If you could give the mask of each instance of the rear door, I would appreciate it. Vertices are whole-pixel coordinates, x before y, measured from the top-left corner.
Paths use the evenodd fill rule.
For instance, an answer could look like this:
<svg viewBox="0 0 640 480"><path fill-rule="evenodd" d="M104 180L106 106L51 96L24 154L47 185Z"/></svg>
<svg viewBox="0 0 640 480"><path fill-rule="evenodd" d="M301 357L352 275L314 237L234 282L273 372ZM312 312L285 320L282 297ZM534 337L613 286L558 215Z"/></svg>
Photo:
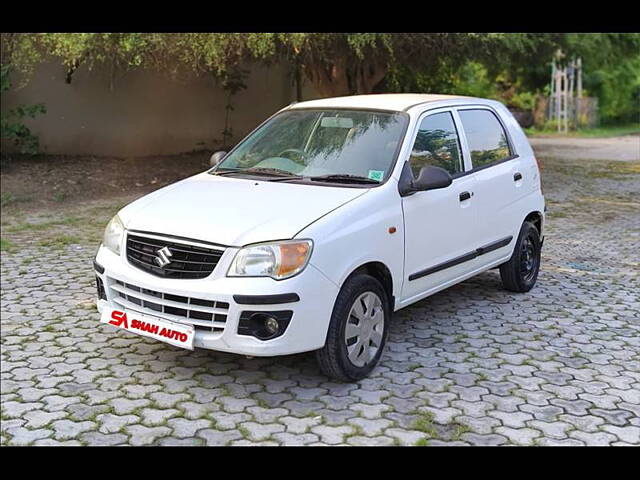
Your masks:
<svg viewBox="0 0 640 480"><path fill-rule="evenodd" d="M510 254L522 220L517 201L523 185L523 176L520 159L515 151L507 130L496 112L488 106L478 106L457 108L465 140L470 156L472 168L469 175L475 179L475 199L478 218L478 224L474 238L478 252L477 267L487 265Z"/></svg>
<svg viewBox="0 0 640 480"><path fill-rule="evenodd" d="M466 169L454 113L451 109L439 109L426 112L420 119L414 138L412 152L408 160L415 178L423 166L432 165L444 168L454 177L453 183L447 188L418 192L402 198L405 228L405 275L402 294L402 302L411 302L445 286L474 268L473 257L468 258L474 242L476 226L476 216L474 191L475 177L463 175Z"/></svg>

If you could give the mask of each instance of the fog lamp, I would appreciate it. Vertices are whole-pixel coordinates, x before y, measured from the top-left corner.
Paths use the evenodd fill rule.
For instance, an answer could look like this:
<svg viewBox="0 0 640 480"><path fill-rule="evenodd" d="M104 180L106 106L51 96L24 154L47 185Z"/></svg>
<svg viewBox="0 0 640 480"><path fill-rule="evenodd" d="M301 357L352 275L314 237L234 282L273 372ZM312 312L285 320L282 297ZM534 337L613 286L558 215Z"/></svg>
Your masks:
<svg viewBox="0 0 640 480"><path fill-rule="evenodd" d="M279 331L279 324L277 320L273 317L268 316L265 320L264 324L265 328L270 335L272 335Z"/></svg>

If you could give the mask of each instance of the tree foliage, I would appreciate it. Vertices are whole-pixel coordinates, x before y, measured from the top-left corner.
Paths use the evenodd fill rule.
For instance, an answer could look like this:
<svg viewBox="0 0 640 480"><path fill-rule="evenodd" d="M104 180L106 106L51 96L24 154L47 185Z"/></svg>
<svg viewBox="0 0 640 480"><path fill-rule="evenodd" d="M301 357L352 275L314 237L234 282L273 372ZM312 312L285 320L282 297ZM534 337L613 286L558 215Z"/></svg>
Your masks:
<svg viewBox="0 0 640 480"><path fill-rule="evenodd" d="M36 154L39 150L39 140L22 121L26 118L33 118L39 114L46 113L46 107L42 104L36 104L32 105L20 105L14 108L3 111L0 117L0 134L3 140L7 140L16 145L21 153ZM0 92L3 93L11 88L10 75L10 65L2 65L0 73Z"/></svg>
<svg viewBox="0 0 640 480"><path fill-rule="evenodd" d="M59 59L67 71L67 81L71 81L73 73L81 64L90 69L97 64L108 64L113 71L141 67L155 69L175 75L184 72L210 73L217 76L223 76L246 61L255 60L266 62L285 61L299 67L306 78L322 95L333 95L371 93L389 73L401 69L430 72L438 76L475 58L488 59L497 64L511 63L516 59L538 55L548 61L550 50L558 44L548 35L421 33L253 33L244 34L224 33L181 33L177 34L157 33L85 33L75 34L46 33L42 34L3 34L3 64L10 62L23 72L30 72L45 56Z"/></svg>
<svg viewBox="0 0 640 480"><path fill-rule="evenodd" d="M14 70L27 74L45 58L55 58L66 68L66 81L71 82L75 71L83 64L88 70L99 64L111 68L112 86L118 72L141 67L155 70L174 76L193 73L212 75L224 84L235 78L243 65L250 61L287 63L298 72L323 96L331 96L391 91L476 93L482 96L497 96L522 105L531 103L531 97L517 98L522 92L539 93L549 82L549 63L556 51L563 50L566 59L581 56L586 74L585 87L603 96L601 104L608 115L615 116L625 102L629 105L637 80L637 60L640 55L640 34L588 34L412 33L82 33L6 34L2 33L2 65L11 64ZM617 94L612 87L617 82L625 82ZM627 60L632 67L620 67Z"/></svg>

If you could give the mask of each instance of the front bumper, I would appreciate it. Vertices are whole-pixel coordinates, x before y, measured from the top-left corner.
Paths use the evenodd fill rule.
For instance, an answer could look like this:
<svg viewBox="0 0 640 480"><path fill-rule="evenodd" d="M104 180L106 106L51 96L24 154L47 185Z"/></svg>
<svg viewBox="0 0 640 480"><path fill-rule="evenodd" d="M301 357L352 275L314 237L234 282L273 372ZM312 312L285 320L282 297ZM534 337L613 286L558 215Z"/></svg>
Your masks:
<svg viewBox="0 0 640 480"><path fill-rule="evenodd" d="M278 281L268 278L230 278L225 276L229 266L238 249L230 247L226 249L212 274L203 279L169 279L157 277L132 266L126 259L126 254L117 255L100 245L95 261L98 265L95 269L96 276L102 281L106 299L98 299L97 304L100 313L107 307L136 311L168 320L195 326L196 331L194 347L253 356L271 356L286 355L319 349L324 345L331 314L339 288L310 263L302 273L289 279ZM282 335L269 340L261 340L252 336L238 334L238 328L242 312L270 312L284 310L293 312L286 329ZM211 311L212 321L176 316L166 312L182 311L182 307ZM162 312L146 308L149 302L153 305L163 304ZM214 307L203 307L192 304L195 298ZM187 303L181 305L172 300L184 298Z"/></svg>

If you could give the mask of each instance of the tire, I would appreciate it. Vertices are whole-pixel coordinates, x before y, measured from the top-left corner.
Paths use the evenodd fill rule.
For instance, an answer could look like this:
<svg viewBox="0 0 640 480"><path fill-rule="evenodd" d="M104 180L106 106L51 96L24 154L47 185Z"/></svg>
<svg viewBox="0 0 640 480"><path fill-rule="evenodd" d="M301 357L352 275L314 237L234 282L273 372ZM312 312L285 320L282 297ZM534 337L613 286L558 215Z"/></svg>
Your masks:
<svg viewBox="0 0 640 480"><path fill-rule="evenodd" d="M535 225L531 222L525 221L522 226L512 256L509 261L500 266L500 273L502 282L505 289L510 291L523 293L531 290L535 284L538 276L541 260L541 248L540 235Z"/></svg>
<svg viewBox="0 0 640 480"><path fill-rule="evenodd" d="M356 381L366 377L377 364L382 354L386 341L391 310L389 298L381 284L374 278L365 274L356 274L347 280L338 294L329 325L325 346L316 352L316 358L321 371L333 379L345 382Z"/></svg>

